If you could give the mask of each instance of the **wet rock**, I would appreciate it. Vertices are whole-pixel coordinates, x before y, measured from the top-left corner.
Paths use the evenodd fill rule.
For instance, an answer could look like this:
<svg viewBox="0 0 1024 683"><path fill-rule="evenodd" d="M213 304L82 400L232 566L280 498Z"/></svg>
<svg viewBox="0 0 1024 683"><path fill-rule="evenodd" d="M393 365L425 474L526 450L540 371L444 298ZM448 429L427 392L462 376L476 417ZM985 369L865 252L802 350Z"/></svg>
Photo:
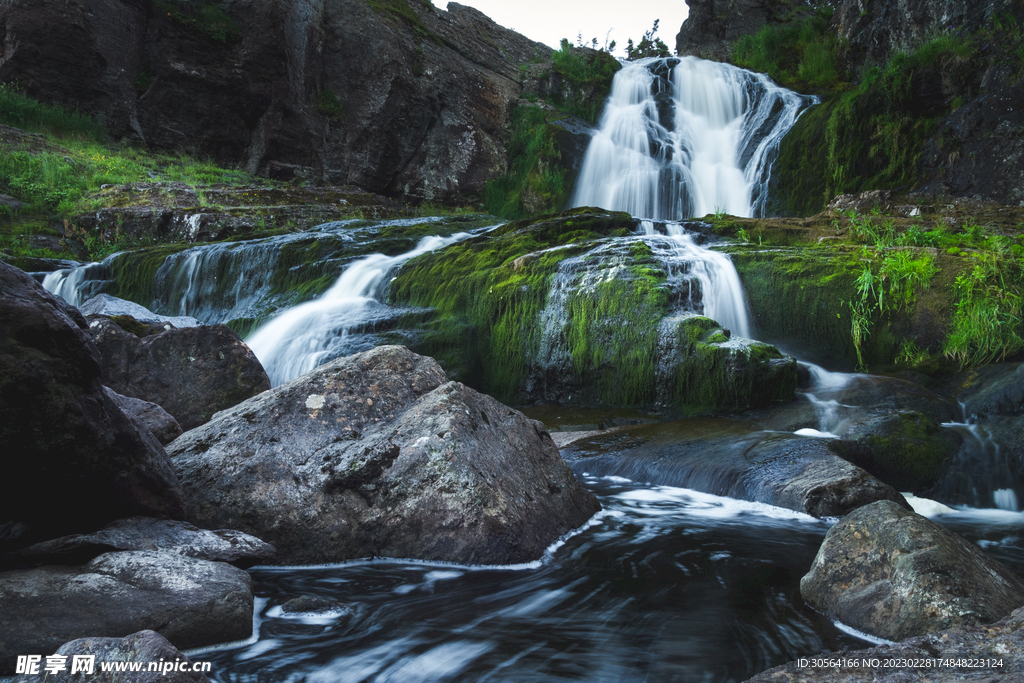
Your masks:
<svg viewBox="0 0 1024 683"><path fill-rule="evenodd" d="M888 501L879 501L856 510L830 529L809 573L801 581L801 594L811 606L860 631L891 640L896 640L953 627L991 623L1002 618L1024 603L1024 581L962 538L925 518Z"/></svg>
<svg viewBox="0 0 1024 683"><path fill-rule="evenodd" d="M797 363L794 358L783 355L776 347L759 341L732 336L715 321L701 315L684 315L662 319L658 341L657 392L663 407L682 407L684 412L734 412L788 400L793 397L797 382Z"/></svg>
<svg viewBox="0 0 1024 683"><path fill-rule="evenodd" d="M142 323L169 323L176 328L194 327L201 324L197 319L187 316L165 316L154 313L140 304L115 297L108 294L100 294L79 305L79 309L83 315L102 315L107 317L122 316L129 316Z"/></svg>
<svg viewBox="0 0 1024 683"><path fill-rule="evenodd" d="M851 211L858 214L866 214L876 210L888 213L892 211L892 192L885 190L872 190L854 194L845 194L836 196L826 207L826 211L830 213L846 213Z"/></svg>
<svg viewBox="0 0 1024 683"><path fill-rule="evenodd" d="M4 443L4 476L0 491L0 551L12 550L46 538L94 529L112 520L134 515L180 518L183 514L182 492L162 446L148 430L123 411L101 384L100 354L85 331L86 323L79 312L42 289L29 275L0 262L0 412L0 443Z"/></svg>
<svg viewBox="0 0 1024 683"><path fill-rule="evenodd" d="M554 539L583 523L600 508L595 498L576 481L542 425L482 394L446 379L436 362L399 347L387 346L338 360L217 415L210 423L183 435L170 446L175 467L185 483L188 519L201 526L238 528L272 542L278 550L276 561L285 564L323 563L370 556L406 557L469 563L506 564L536 559Z"/></svg>
<svg viewBox="0 0 1024 683"><path fill-rule="evenodd" d="M146 551L110 552L78 567L53 566L0 572L0 602L5 606L0 616L0 671L12 673L16 654L51 653L66 641L87 636L120 637L151 628L182 650L248 638L252 631L253 592L249 574L225 563L200 560L176 554Z"/></svg>
<svg viewBox="0 0 1024 683"><path fill-rule="evenodd" d="M302 595L302 596L289 600L282 605L282 611L287 614L301 614L335 612L342 611L342 607L335 603L319 597Z"/></svg>
<svg viewBox="0 0 1024 683"><path fill-rule="evenodd" d="M86 637L71 641L60 646L54 653L67 657L65 670L45 677L46 683L80 683L83 679L92 683L209 683L208 677L204 673L192 671L193 662L176 648L163 636L152 630L144 630L121 638ZM116 662L143 663L145 670L138 672L103 672L98 662ZM95 658L93 672L89 674L71 674L74 656L91 656ZM14 683L36 683L41 680L40 675L24 674L14 679ZM167 664L168 672L148 671L149 663ZM40 667L40 672L44 672L45 658ZM173 671L168 667L176 665Z"/></svg>
<svg viewBox="0 0 1024 683"><path fill-rule="evenodd" d="M1000 681L1019 677L1024 669L1024 607L991 626L970 626L945 630L904 640L900 643L853 651L844 650L808 656L807 660L818 658L826 660L857 660L858 666L833 666L812 668L798 660L773 668L749 679L747 683L903 683L922 681L933 683L960 683L965 680ZM937 665L925 667L914 665L923 662L941 660L980 664L986 660L993 665L976 667ZM884 668L880 665L883 660L889 664Z"/></svg>
<svg viewBox="0 0 1024 683"><path fill-rule="evenodd" d="M957 378L956 384L960 390L957 397L963 404L963 410L968 418L983 421L992 416L1019 416L1024 414L1024 363L992 365L970 370Z"/></svg>
<svg viewBox="0 0 1024 683"><path fill-rule="evenodd" d="M154 403L131 397L122 396L104 386L107 392L120 406L125 412L135 416L153 435L162 445L166 445L182 434L183 430L176 420L160 406Z"/></svg>
<svg viewBox="0 0 1024 683"><path fill-rule="evenodd" d="M934 486L944 474L961 446L962 438L954 431L944 428L920 413L903 412L892 415L877 417L856 425L839 440L831 442L832 449L843 458L863 468L878 478L902 491L924 492Z"/></svg>
<svg viewBox="0 0 1024 683"><path fill-rule="evenodd" d="M203 326L180 329L172 328L140 338L124 329L111 319L97 317L90 320L89 333L101 353L104 383L118 393L158 404L174 417L185 432L205 423L216 413L270 388L269 378L256 357L245 343L226 325Z"/></svg>
<svg viewBox="0 0 1024 683"><path fill-rule="evenodd" d="M601 437L574 442L563 449L563 454L575 471L600 476L622 476L633 480L694 489L714 494L779 506L820 517L841 516L863 505L879 500L889 500L910 508L898 492L861 469L837 457L829 450L826 440L758 431L750 422L720 418L700 418L626 429Z"/></svg>
<svg viewBox="0 0 1024 683"><path fill-rule="evenodd" d="M35 566L47 564L81 564L104 553L115 551L155 551L177 554L206 561L225 562L243 568L271 560L275 552L274 547L253 536L230 529L208 530L199 528L187 522L136 517L116 521L96 532L63 537L35 544L0 559L0 566L16 563L22 566Z"/></svg>

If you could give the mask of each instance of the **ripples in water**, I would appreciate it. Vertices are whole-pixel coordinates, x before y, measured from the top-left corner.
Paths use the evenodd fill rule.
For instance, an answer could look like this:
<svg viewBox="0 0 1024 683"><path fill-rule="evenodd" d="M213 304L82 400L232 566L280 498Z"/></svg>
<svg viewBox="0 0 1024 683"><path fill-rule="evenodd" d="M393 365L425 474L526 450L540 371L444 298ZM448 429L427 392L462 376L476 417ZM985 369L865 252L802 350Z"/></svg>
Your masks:
<svg viewBox="0 0 1024 683"><path fill-rule="evenodd" d="M583 477L605 507L585 529L569 537L540 562L514 567L479 567L392 560L356 562L324 567L252 569L258 596L258 640L239 647L193 654L193 659L213 661L213 679L220 681L356 682L483 681L740 681L762 670L813 652L864 645L806 607L799 596L798 581L809 567L828 528L825 522L787 510L665 486L645 486L615 477ZM320 615L287 615L280 605L302 594L336 602L340 609Z"/></svg>

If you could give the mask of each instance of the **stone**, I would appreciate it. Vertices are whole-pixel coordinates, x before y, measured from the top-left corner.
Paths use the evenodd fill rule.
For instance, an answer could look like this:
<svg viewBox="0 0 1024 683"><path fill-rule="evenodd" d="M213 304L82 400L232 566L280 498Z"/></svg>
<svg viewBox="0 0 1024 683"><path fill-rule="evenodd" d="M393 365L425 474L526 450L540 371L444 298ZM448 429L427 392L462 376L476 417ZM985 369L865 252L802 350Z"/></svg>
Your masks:
<svg viewBox="0 0 1024 683"><path fill-rule="evenodd" d="M872 635L893 641L953 627L993 623L1024 604L1024 581L962 538L922 516L907 510L889 501L879 501L860 508L842 519L830 529L809 572L800 582L801 595L812 607L853 628Z"/></svg>
<svg viewBox="0 0 1024 683"><path fill-rule="evenodd" d="M203 668L209 666L208 662L195 663L184 655L160 634L152 630L144 630L121 638L86 637L71 641L60 646L54 654L67 656L66 669L55 674L46 675L45 680L49 683L80 683L83 679L92 683L209 683L209 678L201 671L192 671L194 665ZM99 662L143 663L145 669L139 672L113 671L102 671ZM91 656L95 658L93 673L86 675L81 673L71 674L74 656ZM39 683L39 675L23 674L14 679L14 683ZM152 663L168 668L166 672L159 670L151 671L147 668ZM169 669L173 664L175 670Z"/></svg>
<svg viewBox="0 0 1024 683"><path fill-rule="evenodd" d="M120 406L127 413L134 415L153 435L162 445L166 445L182 434L183 430L176 420L159 405L141 399L123 396L104 386L106 391Z"/></svg>
<svg viewBox="0 0 1024 683"><path fill-rule="evenodd" d="M310 614L349 611L337 604L328 600L319 597L303 595L303 596L289 600L282 605L282 611L287 614Z"/></svg>
<svg viewBox="0 0 1024 683"><path fill-rule="evenodd" d="M53 566L0 572L0 602L5 606L0 616L0 672L12 674L16 654L51 653L65 642L82 637L120 637L151 628L182 650L245 639L252 634L253 594L249 573L225 563L200 560L177 554L150 551L108 552L79 567Z"/></svg>
<svg viewBox="0 0 1024 683"><path fill-rule="evenodd" d="M842 439L831 442L832 450L845 459L861 467L901 491L924 492L932 488L943 476L960 449L962 437L954 431L943 427L922 414L909 411L875 417L855 425L845 433Z"/></svg>
<svg viewBox="0 0 1024 683"><path fill-rule="evenodd" d="M217 325L167 329L141 338L124 329L111 319L103 317L91 317L88 330L101 355L104 382L117 393L158 404L176 419L183 430L187 431L207 422L214 414L270 388L270 379L250 348L226 325Z"/></svg>
<svg viewBox="0 0 1024 683"><path fill-rule="evenodd" d="M129 316L142 323L169 323L176 328L195 327L201 324L198 319L188 316L165 316L154 313L142 305L106 294L99 294L80 304L79 309L83 315L101 315L109 317L120 316Z"/></svg>
<svg viewBox="0 0 1024 683"><path fill-rule="evenodd" d="M0 557L0 566L17 563L23 566L33 566L47 564L82 564L101 554L113 551L155 551L177 554L197 559L228 563L243 568L270 561L275 553L274 547L248 534L228 529L211 530L201 529L186 522L139 517L116 521L93 533L62 537L32 545L6 557Z"/></svg>
<svg viewBox="0 0 1024 683"><path fill-rule="evenodd" d="M26 273L0 262L0 404L0 441L3 445L4 476L0 488L0 553L47 538L94 529L112 520L135 515L181 518L183 514L182 491L162 446L145 427L123 411L101 384L100 354L85 330L86 322L76 310L47 292Z"/></svg>
<svg viewBox="0 0 1024 683"><path fill-rule="evenodd" d="M692 489L723 496L775 505L818 517L841 516L863 505L879 500L889 500L909 509L909 505L898 492L861 469L833 455L824 439L757 431L753 424L743 420L720 418L691 418L668 423L625 428L606 436L576 441L563 449L563 455L576 472L586 472L595 476L621 476L637 481Z"/></svg>
<svg viewBox="0 0 1024 683"><path fill-rule="evenodd" d="M509 564L537 559L556 538L587 521L600 507L593 495L577 482L542 425L488 397L447 379L437 362L397 346L385 346L335 361L220 413L209 423L183 435L169 446L176 470L185 483L188 519L199 526L237 528L275 544L282 565L335 562L362 557L403 557L464 563Z"/></svg>
<svg viewBox="0 0 1024 683"><path fill-rule="evenodd" d="M1003 416L1017 416L1024 415L1024 363L1013 363L1009 364L999 364L973 369L961 374L957 379L958 390L957 397L962 403L966 417L976 420L985 421L988 417Z"/></svg>
<svg viewBox="0 0 1024 683"><path fill-rule="evenodd" d="M776 667L748 679L747 683L903 683L925 681L932 683L960 683L966 679L988 682L1018 680L1024 672L1024 607L991 626L969 626L945 630L863 650L830 652L806 656L804 660L815 659L857 661L855 666L833 666L812 668L799 660ZM917 666L922 661L948 660L980 664L984 661L993 665L969 668L965 666Z"/></svg>

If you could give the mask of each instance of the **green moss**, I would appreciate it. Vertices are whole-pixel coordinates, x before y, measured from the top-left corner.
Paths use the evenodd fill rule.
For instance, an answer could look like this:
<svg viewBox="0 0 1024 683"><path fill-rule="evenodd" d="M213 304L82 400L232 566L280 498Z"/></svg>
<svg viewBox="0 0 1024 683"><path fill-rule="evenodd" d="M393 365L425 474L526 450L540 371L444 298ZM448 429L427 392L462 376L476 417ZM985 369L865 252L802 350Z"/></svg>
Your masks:
<svg viewBox="0 0 1024 683"><path fill-rule="evenodd" d="M912 187L919 177L918 164L926 142L933 134L941 117L953 111L953 101L934 111L922 111L919 99L912 93L911 82L915 74L944 58L968 60L974 53L973 43L943 35L924 45L912 54L896 54L884 68L868 68L857 85L845 89L803 114L780 145L779 156L773 171L773 183L785 190L784 197L774 209L782 213L804 215L816 212L837 195L880 189L904 189ZM966 81L970 76L970 68L956 70L956 78Z"/></svg>
<svg viewBox="0 0 1024 683"><path fill-rule="evenodd" d="M410 340L413 350L435 357L452 377L506 401L514 402L538 350L541 334L538 315L546 303L552 277L563 259L582 253L593 244L582 240L587 232L596 239L635 225L633 219L625 213L609 213L593 209L576 209L564 213L508 223L485 236L475 237L442 250L422 255L406 264L391 284L388 299L395 304L433 309L433 314Z"/></svg>
<svg viewBox="0 0 1024 683"><path fill-rule="evenodd" d="M922 414L908 412L899 414L883 422L874 433L859 441L836 442L833 446L837 453L900 491L923 492L936 483L959 448L959 438Z"/></svg>
<svg viewBox="0 0 1024 683"><path fill-rule="evenodd" d="M553 52L553 70L572 85L549 101L564 112L581 118L592 124L596 123L609 92L614 75L621 68L621 64L607 52L577 48L570 45L568 40L562 39L560 50Z"/></svg>
<svg viewBox="0 0 1024 683"><path fill-rule="evenodd" d="M840 78L838 63L838 43L835 33L828 27L833 9L826 7L811 14L797 18L787 24L766 24L757 33L744 36L733 45L732 62L747 69L769 74L774 80L788 88L804 92L834 88Z"/></svg>
<svg viewBox="0 0 1024 683"><path fill-rule="evenodd" d="M561 209L567 202L573 182L570 172L562 164L557 138L566 131L548 122L548 113L538 105L519 105L514 112L512 139L508 148L509 168L505 175L489 180L485 188L485 205L491 214L510 219L517 219L532 215L548 213Z"/></svg>
<svg viewBox="0 0 1024 683"><path fill-rule="evenodd" d="M318 95L316 100L317 110L321 113L338 121L342 121L346 118L346 113L337 95L333 92L329 90L322 90Z"/></svg>
<svg viewBox="0 0 1024 683"><path fill-rule="evenodd" d="M111 321L125 331L138 337L142 337L146 335L147 329L147 325L137 320L133 317L128 315L111 316Z"/></svg>
<svg viewBox="0 0 1024 683"><path fill-rule="evenodd" d="M169 255L190 248L189 244L171 244L142 249L127 253L114 259L111 265L112 274L116 284L115 291L110 293L123 299L133 301L147 307L151 306L155 297L154 286L156 273Z"/></svg>

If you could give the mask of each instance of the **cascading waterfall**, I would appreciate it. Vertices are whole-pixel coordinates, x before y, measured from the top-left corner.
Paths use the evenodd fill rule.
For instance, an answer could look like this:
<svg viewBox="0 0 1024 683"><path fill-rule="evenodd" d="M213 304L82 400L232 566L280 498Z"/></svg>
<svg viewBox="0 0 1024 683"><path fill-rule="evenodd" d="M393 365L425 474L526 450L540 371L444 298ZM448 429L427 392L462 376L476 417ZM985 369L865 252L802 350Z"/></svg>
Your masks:
<svg viewBox="0 0 1024 683"><path fill-rule="evenodd" d="M659 220L676 220L721 211L737 216L764 216L767 205L771 166L782 138L792 128L802 110L818 100L781 88L766 76L725 64L688 57L639 60L628 64L615 75L612 90L598 127L585 155L573 201L574 206L593 206L628 212L637 217Z"/></svg>
<svg viewBox="0 0 1024 683"><path fill-rule="evenodd" d="M734 265L727 255L705 248L697 244L692 233L688 233L683 226L677 223L665 223L666 234L661 241L652 221L642 221L641 225L648 240L655 248L654 253L661 258L667 267L670 283L673 279L686 278L694 279L699 283L700 307L693 301L691 288L690 310L702 310L703 314L713 319L737 336L750 337L752 332L748 306L741 281Z"/></svg>
<svg viewBox="0 0 1024 683"><path fill-rule="evenodd" d="M390 273L410 259L469 237L471 233L458 233L449 237L436 236L423 238L413 250L397 256L374 254L351 264L332 287L319 298L286 310L254 332L246 341L261 362L275 386L299 376L336 357L357 352L374 345L359 334L376 320L386 317L389 307L380 301Z"/></svg>

